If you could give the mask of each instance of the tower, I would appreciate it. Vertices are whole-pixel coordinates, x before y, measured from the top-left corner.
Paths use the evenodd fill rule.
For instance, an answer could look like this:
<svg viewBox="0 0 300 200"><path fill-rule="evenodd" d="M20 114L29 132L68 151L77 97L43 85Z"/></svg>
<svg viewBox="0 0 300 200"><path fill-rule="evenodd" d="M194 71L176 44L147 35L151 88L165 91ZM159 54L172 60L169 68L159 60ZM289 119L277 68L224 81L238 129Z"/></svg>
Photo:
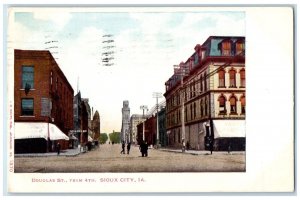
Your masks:
<svg viewBox="0 0 300 200"><path fill-rule="evenodd" d="M123 102L122 115L122 122L121 135L121 139L122 143L124 141L128 143L129 141L130 143L130 134L129 130L130 122L130 113L129 102L128 100L124 100Z"/></svg>

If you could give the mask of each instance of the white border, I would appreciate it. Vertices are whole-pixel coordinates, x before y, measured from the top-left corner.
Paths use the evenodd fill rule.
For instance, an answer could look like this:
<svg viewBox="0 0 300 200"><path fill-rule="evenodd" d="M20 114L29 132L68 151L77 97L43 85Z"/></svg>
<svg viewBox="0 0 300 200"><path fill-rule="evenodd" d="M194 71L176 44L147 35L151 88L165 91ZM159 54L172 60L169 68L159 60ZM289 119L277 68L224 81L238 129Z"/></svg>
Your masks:
<svg viewBox="0 0 300 200"><path fill-rule="evenodd" d="M247 32L246 36L247 48L247 97L247 137L247 172L244 174L235 173L225 174L221 173L217 174L208 174L204 173L194 181L195 174L187 174L175 176L175 180L170 180L169 174L159 174L159 180L153 176L149 177L150 183L138 189L143 192L158 192L162 185L170 185L172 181L180 182L180 179L190 178L194 180L188 189L186 189L182 192L201 192L226 191L232 192L236 191L245 192L287 192L292 191L293 185L293 122L293 64L291 61L291 49L293 46L293 42L290 37L293 32L291 29L290 18L286 20L278 19L278 14L283 12L278 8L273 8L269 10L265 8L252 8L247 7ZM268 104L267 99L279 96L284 98L279 101L288 102L283 109L276 107L277 115L273 114L275 103ZM17 176L13 176L13 185L26 185L26 178ZM52 188L45 184L44 186L51 192L72 192L65 188L61 191L56 187ZM99 192L91 187L83 188L83 192ZM173 192L183 191L181 185L172 187ZM25 189L29 192L39 192L30 185ZM121 192L136 192L124 187ZM104 192L116 192L114 187L107 190ZM258 100L263 100L263 104L255 104ZM262 46L259 44L269 44L270 47ZM280 82L280 93L277 89ZM232 184L226 183L229 178ZM271 81L275 85L268 85ZM262 138L262 141L258 141L257 138ZM249 135L253 132L253 138ZM169 181L164 181L166 177ZM81 174L83 177L87 174ZM269 23L275 21L277 23ZM254 149L251 145L255 145ZM208 181L212 181L211 185ZM286 11L288 16L289 11ZM166 191L164 188L162 192Z"/></svg>

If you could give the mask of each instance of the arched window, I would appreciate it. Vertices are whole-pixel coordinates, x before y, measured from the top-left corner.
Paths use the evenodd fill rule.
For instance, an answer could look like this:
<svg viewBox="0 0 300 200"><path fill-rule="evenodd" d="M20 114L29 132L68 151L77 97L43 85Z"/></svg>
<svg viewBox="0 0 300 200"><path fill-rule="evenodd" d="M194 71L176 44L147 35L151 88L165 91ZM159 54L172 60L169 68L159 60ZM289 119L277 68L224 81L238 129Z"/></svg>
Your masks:
<svg viewBox="0 0 300 200"><path fill-rule="evenodd" d="M224 88L225 86L225 71L224 70L220 70L218 73L219 77L219 86L220 88Z"/></svg>
<svg viewBox="0 0 300 200"><path fill-rule="evenodd" d="M206 99L205 101L205 110L204 108L205 113L204 113L206 117L208 114L208 103Z"/></svg>
<svg viewBox="0 0 300 200"><path fill-rule="evenodd" d="M196 111L197 107L196 106L196 102L194 102L194 111L193 109L194 113L194 120L196 117Z"/></svg>
<svg viewBox="0 0 300 200"><path fill-rule="evenodd" d="M200 112L202 118L203 116L203 101L201 99L200 104Z"/></svg>
<svg viewBox="0 0 300 200"><path fill-rule="evenodd" d="M236 87L236 71L233 69L232 68L229 72L230 82L230 87Z"/></svg>
<svg viewBox="0 0 300 200"><path fill-rule="evenodd" d="M240 87L245 87L246 82L245 81L245 71L243 68L240 72Z"/></svg>
<svg viewBox="0 0 300 200"><path fill-rule="evenodd" d="M200 92L204 91L203 90L203 78L201 74L200 79Z"/></svg>
<svg viewBox="0 0 300 200"><path fill-rule="evenodd" d="M240 41L236 43L236 55L243 55L245 50L245 43L241 41Z"/></svg>
<svg viewBox="0 0 300 200"><path fill-rule="evenodd" d="M193 119L193 104L190 104L190 117L192 121Z"/></svg>
<svg viewBox="0 0 300 200"><path fill-rule="evenodd" d="M203 79L204 83L204 91L208 90L207 89L207 75L205 71ZM225 76L224 75L224 77L225 77ZM224 79L225 81L225 78ZM224 85L225 85L225 84L224 83Z"/></svg>
<svg viewBox="0 0 300 200"><path fill-rule="evenodd" d="M230 102L230 113L232 114L236 114L237 112L236 105L236 101L237 101L235 96L232 95L229 100Z"/></svg>
<svg viewBox="0 0 300 200"><path fill-rule="evenodd" d="M241 114L245 114L246 109L246 105L244 104L246 103L245 100L245 96L244 95L240 98L241 106Z"/></svg>
<svg viewBox="0 0 300 200"><path fill-rule="evenodd" d="M226 114L226 98L222 95L218 98L219 104L219 114Z"/></svg>
<svg viewBox="0 0 300 200"><path fill-rule="evenodd" d="M231 53L231 44L229 40L227 41L222 42L222 55L225 56L229 56Z"/></svg>

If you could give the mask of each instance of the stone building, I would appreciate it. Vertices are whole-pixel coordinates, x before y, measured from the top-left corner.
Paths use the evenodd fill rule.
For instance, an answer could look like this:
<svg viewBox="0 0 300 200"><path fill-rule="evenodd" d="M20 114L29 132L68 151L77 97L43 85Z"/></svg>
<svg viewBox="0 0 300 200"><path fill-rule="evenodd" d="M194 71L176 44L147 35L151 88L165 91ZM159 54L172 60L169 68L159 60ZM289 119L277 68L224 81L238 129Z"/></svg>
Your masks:
<svg viewBox="0 0 300 200"><path fill-rule="evenodd" d="M137 131L137 125L141 123L145 120L147 116L145 114L144 116L141 114L133 114L130 118L130 142L133 144L137 144L137 136L138 138Z"/></svg>
<svg viewBox="0 0 300 200"><path fill-rule="evenodd" d="M16 153L31 152L45 152L54 151L58 142L63 150L69 147L69 141L68 132L73 129L73 89L62 71L49 51L25 50L14 50L14 110L15 150Z"/></svg>
<svg viewBox="0 0 300 200"><path fill-rule="evenodd" d="M93 138L94 141L99 141L100 137L100 116L98 111L96 109L96 111L93 117L92 123L93 133L94 133Z"/></svg>
<svg viewBox="0 0 300 200"><path fill-rule="evenodd" d="M125 100L123 102L122 115L122 119L121 136L121 141L130 142L130 136L129 138L130 132L129 133L130 121L130 114L129 101Z"/></svg>
<svg viewBox="0 0 300 200"><path fill-rule="evenodd" d="M245 59L245 37L235 37L211 36L201 45L196 45L194 49L195 51L187 60L174 67L174 73L166 83L166 91L164 95L166 99L166 123L169 146L180 148L188 142L191 148L201 150L208 149L211 145L216 150L227 150L229 146L234 150L245 150L245 124L246 100Z"/></svg>

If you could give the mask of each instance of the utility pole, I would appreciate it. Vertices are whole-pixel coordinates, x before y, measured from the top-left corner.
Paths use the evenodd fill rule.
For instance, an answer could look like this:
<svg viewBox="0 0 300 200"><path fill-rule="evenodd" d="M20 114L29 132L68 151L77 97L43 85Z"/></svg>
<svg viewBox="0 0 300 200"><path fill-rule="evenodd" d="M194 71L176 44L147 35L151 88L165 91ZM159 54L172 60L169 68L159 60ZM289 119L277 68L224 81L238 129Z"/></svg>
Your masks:
<svg viewBox="0 0 300 200"><path fill-rule="evenodd" d="M153 92L153 98L156 98L156 112L157 110L156 114L157 122L156 121L157 131L157 136L156 145L158 149L159 146L159 126L158 113L158 109L159 105L158 102L158 98L162 98L162 93L157 92Z"/></svg>
<svg viewBox="0 0 300 200"><path fill-rule="evenodd" d="M182 152L185 152L185 123L184 119L185 115L184 104L184 94L183 79L183 72L180 73L182 73L181 76L181 91L182 89L181 94L182 97L181 102L181 112L182 114L181 113L182 134Z"/></svg>
<svg viewBox="0 0 300 200"><path fill-rule="evenodd" d="M185 100L184 97L185 89L183 81L184 77L188 72L189 71L185 68L187 67L183 65L177 66L179 65L174 65L174 67L179 75L180 75L181 79L181 112L181 120L182 138L182 142L181 140L182 146L182 152L185 152L185 111L184 106L185 108L184 101Z"/></svg>
<svg viewBox="0 0 300 200"><path fill-rule="evenodd" d="M143 110L143 118L142 116L143 120L143 132L142 130L143 134L143 142L145 139L145 129L144 120L145 122L144 117L144 112L145 110L148 111L148 107L145 105L143 105L139 107L141 108L139 109Z"/></svg>

